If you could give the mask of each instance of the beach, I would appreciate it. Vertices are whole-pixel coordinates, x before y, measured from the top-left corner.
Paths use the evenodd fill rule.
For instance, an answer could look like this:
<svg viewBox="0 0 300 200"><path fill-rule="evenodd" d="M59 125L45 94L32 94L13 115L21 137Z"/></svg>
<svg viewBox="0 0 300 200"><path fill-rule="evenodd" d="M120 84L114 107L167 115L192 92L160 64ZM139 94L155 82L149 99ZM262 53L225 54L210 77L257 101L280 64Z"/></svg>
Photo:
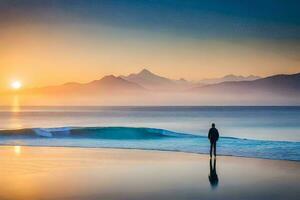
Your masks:
<svg viewBox="0 0 300 200"><path fill-rule="evenodd" d="M226 156L217 156L215 172L210 170L210 160L208 155L202 154L160 151L129 150L121 149L85 148L45 147L11 146L0 146L0 199L86 199L90 200L95 199L298 199L300 192L298 188L300 181L300 162L284 161ZM212 168L215 165L212 159Z"/></svg>
<svg viewBox="0 0 300 200"><path fill-rule="evenodd" d="M284 1L257 0L239 1L186 0L73 0L0 0L0 200L300 200L300 0Z"/></svg>

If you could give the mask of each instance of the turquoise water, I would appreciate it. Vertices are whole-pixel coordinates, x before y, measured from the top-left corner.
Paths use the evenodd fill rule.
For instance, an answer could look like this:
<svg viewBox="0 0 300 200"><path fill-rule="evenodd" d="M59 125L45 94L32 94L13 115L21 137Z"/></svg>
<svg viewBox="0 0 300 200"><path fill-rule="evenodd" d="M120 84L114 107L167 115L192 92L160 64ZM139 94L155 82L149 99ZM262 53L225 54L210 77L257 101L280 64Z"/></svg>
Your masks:
<svg viewBox="0 0 300 200"><path fill-rule="evenodd" d="M295 160L300 161L300 107L27 107L19 108L17 112L8 107L0 107L0 144L7 145L68 146L93 147L147 149L203 153L208 153L209 144L206 135L211 123L215 122L221 135L218 145L218 154L272 159Z"/></svg>

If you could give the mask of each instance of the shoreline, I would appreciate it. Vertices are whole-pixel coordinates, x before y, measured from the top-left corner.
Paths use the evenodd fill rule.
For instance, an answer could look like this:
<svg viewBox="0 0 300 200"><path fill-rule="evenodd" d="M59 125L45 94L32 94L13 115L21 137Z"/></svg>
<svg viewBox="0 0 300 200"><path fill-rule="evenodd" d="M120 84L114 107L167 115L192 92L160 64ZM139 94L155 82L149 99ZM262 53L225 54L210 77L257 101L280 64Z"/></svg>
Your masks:
<svg viewBox="0 0 300 200"><path fill-rule="evenodd" d="M160 152L179 153L188 154L206 156L206 154L209 159L209 153L200 153L192 152L169 150L149 149L136 148L132 148L112 147L93 147L73 146L50 146L26 145L18 145L0 144L0 147L13 147L17 146L24 147L31 147L44 148L42 147L49 148L68 148L87 149L97 149L102 150L100 149L106 150L104 149L113 150L125 150L139 151ZM267 158L255 157L251 157L243 156L231 155L221 154L216 157L230 157L239 158L256 159L261 160L280 161L291 162L300 163L300 160L293 160L275 159Z"/></svg>

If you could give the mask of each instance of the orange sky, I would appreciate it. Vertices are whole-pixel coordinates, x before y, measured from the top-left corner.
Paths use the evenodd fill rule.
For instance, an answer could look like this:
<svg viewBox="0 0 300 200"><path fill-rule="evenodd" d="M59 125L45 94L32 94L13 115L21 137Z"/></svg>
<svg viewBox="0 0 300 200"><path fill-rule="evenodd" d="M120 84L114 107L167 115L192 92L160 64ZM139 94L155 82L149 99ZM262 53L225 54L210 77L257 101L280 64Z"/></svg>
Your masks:
<svg viewBox="0 0 300 200"><path fill-rule="evenodd" d="M175 79L184 78L191 80L199 80L203 78L219 77L228 74L247 75L251 74L265 76L280 73L295 73L300 71L299 49L290 49L289 44L279 45L274 45L270 42L254 40L242 41L231 41L219 39L200 39L188 37L171 35L155 32L150 33L140 30L122 29L105 26L79 25L68 25L15 24L5 27L0 34L0 90L7 89L13 80L21 80L25 87L35 87L60 84L71 81L86 82L95 79L100 79L103 75L113 74L117 75L134 73L146 68L158 74Z"/></svg>

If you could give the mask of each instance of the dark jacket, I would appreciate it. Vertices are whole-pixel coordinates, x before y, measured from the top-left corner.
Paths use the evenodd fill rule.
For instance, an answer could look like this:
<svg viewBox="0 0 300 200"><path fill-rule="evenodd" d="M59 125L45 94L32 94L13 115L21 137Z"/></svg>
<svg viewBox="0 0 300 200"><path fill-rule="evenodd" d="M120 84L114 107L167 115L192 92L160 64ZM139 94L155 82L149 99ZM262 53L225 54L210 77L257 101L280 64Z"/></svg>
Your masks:
<svg viewBox="0 0 300 200"><path fill-rule="evenodd" d="M219 138L219 133L217 129L215 128L210 128L208 135L208 137L211 143L212 142L216 142Z"/></svg>

